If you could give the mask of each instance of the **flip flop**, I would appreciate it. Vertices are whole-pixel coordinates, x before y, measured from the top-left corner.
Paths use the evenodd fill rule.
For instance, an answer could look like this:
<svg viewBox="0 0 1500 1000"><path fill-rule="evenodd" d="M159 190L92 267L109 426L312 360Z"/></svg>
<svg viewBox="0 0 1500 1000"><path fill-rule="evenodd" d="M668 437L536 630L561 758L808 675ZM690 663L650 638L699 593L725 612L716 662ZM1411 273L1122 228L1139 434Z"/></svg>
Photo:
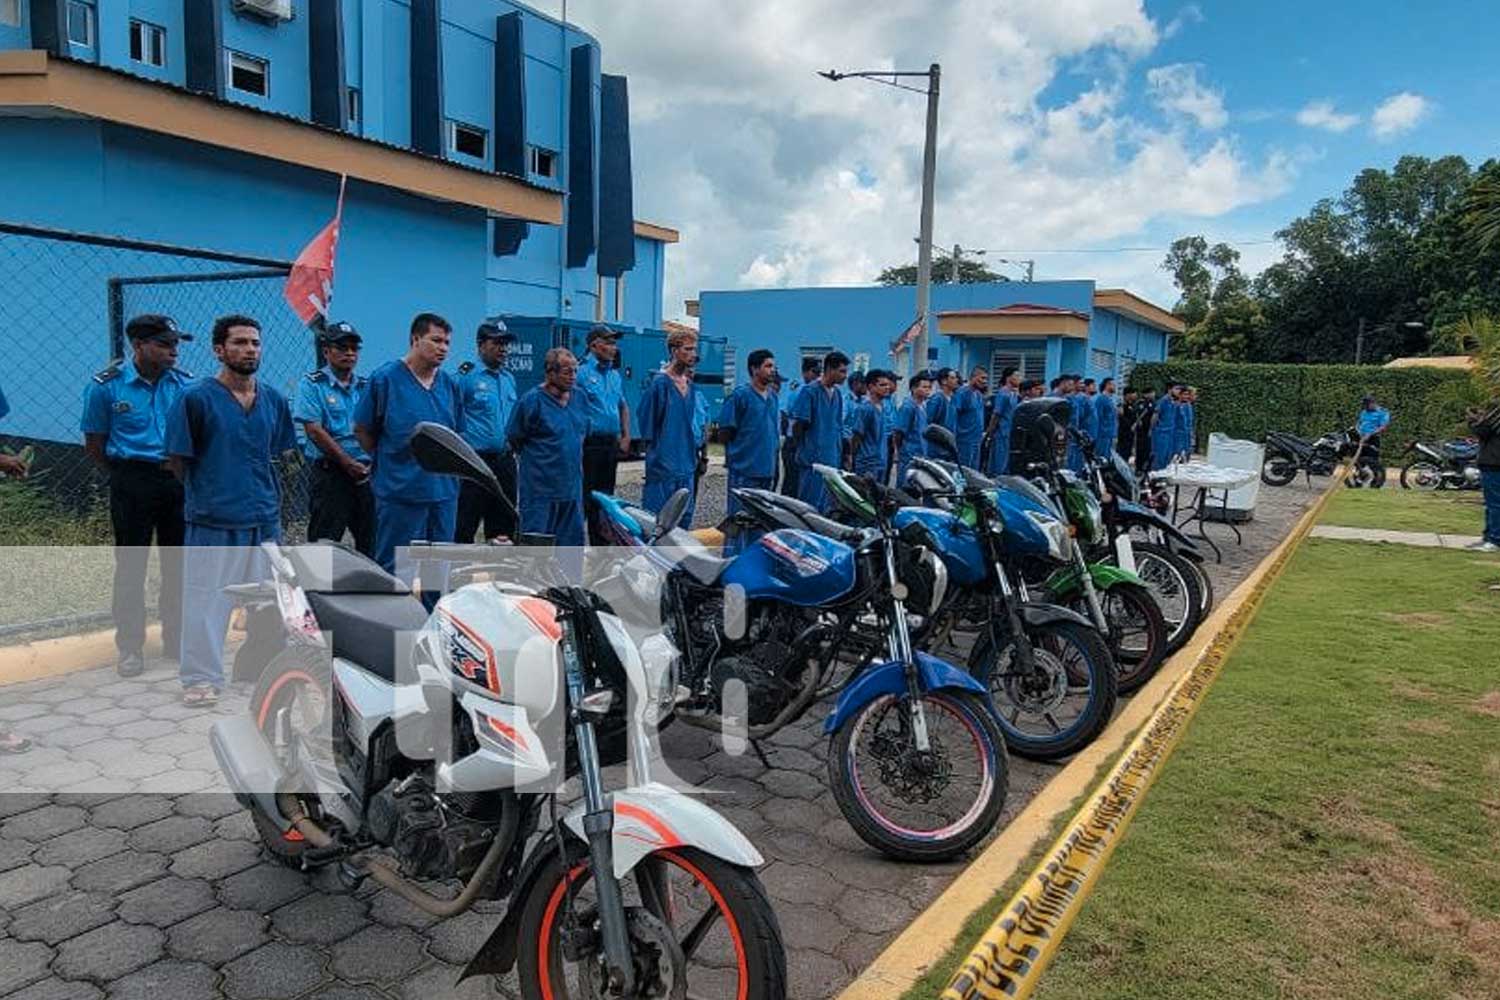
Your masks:
<svg viewBox="0 0 1500 1000"><path fill-rule="evenodd" d="M202 685L183 689L182 702L186 707L204 708L217 706L218 700L218 692L210 686Z"/></svg>
<svg viewBox="0 0 1500 1000"><path fill-rule="evenodd" d="M0 754L20 754L29 750L32 745L31 740L14 733L0 732Z"/></svg>

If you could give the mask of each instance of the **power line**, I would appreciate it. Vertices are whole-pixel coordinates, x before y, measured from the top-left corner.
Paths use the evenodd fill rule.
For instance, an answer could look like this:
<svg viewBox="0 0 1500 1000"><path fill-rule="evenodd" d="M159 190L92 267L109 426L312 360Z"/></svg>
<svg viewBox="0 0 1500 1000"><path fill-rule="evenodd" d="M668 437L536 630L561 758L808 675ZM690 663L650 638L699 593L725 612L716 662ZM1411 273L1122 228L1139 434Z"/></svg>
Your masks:
<svg viewBox="0 0 1500 1000"><path fill-rule="evenodd" d="M993 252L1000 254L1020 255L1027 254L1103 254L1149 252L1166 252L1171 250L1171 246L1128 246L1126 247L1104 248L1042 249L1001 249ZM1229 241L1219 241L1231 246L1255 246L1272 244L1280 242L1274 239L1263 239L1259 240Z"/></svg>

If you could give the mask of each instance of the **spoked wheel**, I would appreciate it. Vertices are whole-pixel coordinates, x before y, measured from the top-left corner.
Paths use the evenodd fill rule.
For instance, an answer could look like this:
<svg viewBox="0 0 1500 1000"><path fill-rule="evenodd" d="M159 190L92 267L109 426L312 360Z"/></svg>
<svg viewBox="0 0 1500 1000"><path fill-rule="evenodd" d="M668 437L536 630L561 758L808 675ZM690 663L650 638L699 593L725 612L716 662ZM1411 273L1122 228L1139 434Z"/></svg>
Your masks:
<svg viewBox="0 0 1500 1000"><path fill-rule="evenodd" d="M962 690L925 691L919 698L928 734L928 750L920 750L916 744L910 695L882 695L863 706L835 733L828 760L830 782L837 804L856 833L871 846L897 859L916 861L943 861L966 851L985 837L997 821L1007 793L1008 766L1002 734L984 699Z"/></svg>
<svg viewBox="0 0 1500 1000"><path fill-rule="evenodd" d="M1118 667L1117 689L1120 694L1132 693L1146 683L1157 670L1167 653L1167 628L1160 609L1145 586L1132 583L1118 583L1106 590L1100 591L1098 597L1110 631L1109 641ZM1080 598L1075 609L1087 614L1087 604Z"/></svg>
<svg viewBox="0 0 1500 1000"><path fill-rule="evenodd" d="M637 983L636 1000L783 1000L786 996L785 952L774 911L756 874L693 848L681 847L655 853L641 863L622 884ZM565 883L561 858L554 854L525 902L519 926L518 972L523 996L530 1000L594 1000L617 995L606 990L600 969L598 937L594 930L597 908L590 870L584 864L575 865Z"/></svg>
<svg viewBox="0 0 1500 1000"><path fill-rule="evenodd" d="M279 764L285 766L293 746L299 744L314 754L330 753L332 720L330 706L331 666L327 653L307 648L291 648L276 657L261 674L251 698L250 708L261 734L271 746ZM282 863L298 868L306 843L299 833L282 829L259 809L251 808L251 816L269 854ZM316 820L318 816L314 796L300 797L309 815Z"/></svg>
<svg viewBox="0 0 1500 1000"><path fill-rule="evenodd" d="M1035 665L1030 672L1022 668L1017 644L1009 633L1002 635L998 655L987 630L981 634L970 655L968 669L988 689L1008 750L1029 759L1050 760L1068 756L1090 743L1109 722L1116 702L1116 668L1106 643L1094 628L1070 622L1056 622L1028 629Z"/></svg>
<svg viewBox="0 0 1500 1000"><path fill-rule="evenodd" d="M1409 461L1401 467L1399 479L1402 488L1423 491L1434 491L1442 486L1442 471L1435 463L1425 460Z"/></svg>
<svg viewBox="0 0 1500 1000"><path fill-rule="evenodd" d="M1169 654L1181 648L1196 631L1201 621L1201 594L1198 574L1187 560L1162 547L1150 544L1132 543L1136 572L1148 589L1161 612L1167 628L1167 650Z"/></svg>
<svg viewBox="0 0 1500 1000"><path fill-rule="evenodd" d="M1261 474L1262 481L1271 486L1284 486L1288 484L1296 477L1298 469L1296 463L1282 455L1272 455L1265 458L1262 465Z"/></svg>

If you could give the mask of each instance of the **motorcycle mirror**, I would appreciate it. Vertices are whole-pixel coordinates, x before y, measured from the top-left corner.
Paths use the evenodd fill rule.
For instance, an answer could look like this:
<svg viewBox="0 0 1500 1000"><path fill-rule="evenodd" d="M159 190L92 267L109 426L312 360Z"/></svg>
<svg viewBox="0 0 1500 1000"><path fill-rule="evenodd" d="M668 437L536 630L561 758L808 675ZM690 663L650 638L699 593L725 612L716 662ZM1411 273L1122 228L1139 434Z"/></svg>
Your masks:
<svg viewBox="0 0 1500 1000"><path fill-rule="evenodd" d="M409 446L420 467L429 472L453 476L479 484L497 498L503 495L497 478L480 456L451 428L432 422L421 422L414 429L408 441Z"/></svg>
<svg viewBox="0 0 1500 1000"><path fill-rule="evenodd" d="M953 433L946 427L936 424L928 424L923 432L923 441L941 446L951 452L957 452L956 438Z"/></svg>
<svg viewBox="0 0 1500 1000"><path fill-rule="evenodd" d="M689 491L684 488L674 492L658 511L656 517L656 537L660 538L666 534L679 523L686 508L690 495Z"/></svg>

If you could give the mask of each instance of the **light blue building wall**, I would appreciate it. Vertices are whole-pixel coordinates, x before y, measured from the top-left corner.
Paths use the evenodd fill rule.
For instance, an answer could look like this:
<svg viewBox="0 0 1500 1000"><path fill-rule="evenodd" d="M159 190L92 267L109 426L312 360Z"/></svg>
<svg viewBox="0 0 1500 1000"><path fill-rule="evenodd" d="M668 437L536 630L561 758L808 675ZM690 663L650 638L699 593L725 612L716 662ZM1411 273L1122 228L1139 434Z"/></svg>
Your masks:
<svg viewBox="0 0 1500 1000"><path fill-rule="evenodd" d="M1125 312L1096 306L1096 283L1085 280L1051 282L933 285L930 306L937 317L949 311L988 310L1024 304L1077 313L1088 318L1088 339L1039 332L1035 337L1009 333L1002 337L943 334L935 322L929 340L928 366L957 368L1019 366L1026 376L1051 379L1064 372L1078 372L1096 378L1125 375L1136 362L1164 360L1169 340L1165 331ZM774 351L783 374L796 375L801 356L837 349L850 356L858 367L892 367L902 371L906 359L892 356L891 347L915 316L915 289L909 286L768 289L739 291L704 291L699 299L700 326L705 335L722 336L741 361L756 347Z"/></svg>

